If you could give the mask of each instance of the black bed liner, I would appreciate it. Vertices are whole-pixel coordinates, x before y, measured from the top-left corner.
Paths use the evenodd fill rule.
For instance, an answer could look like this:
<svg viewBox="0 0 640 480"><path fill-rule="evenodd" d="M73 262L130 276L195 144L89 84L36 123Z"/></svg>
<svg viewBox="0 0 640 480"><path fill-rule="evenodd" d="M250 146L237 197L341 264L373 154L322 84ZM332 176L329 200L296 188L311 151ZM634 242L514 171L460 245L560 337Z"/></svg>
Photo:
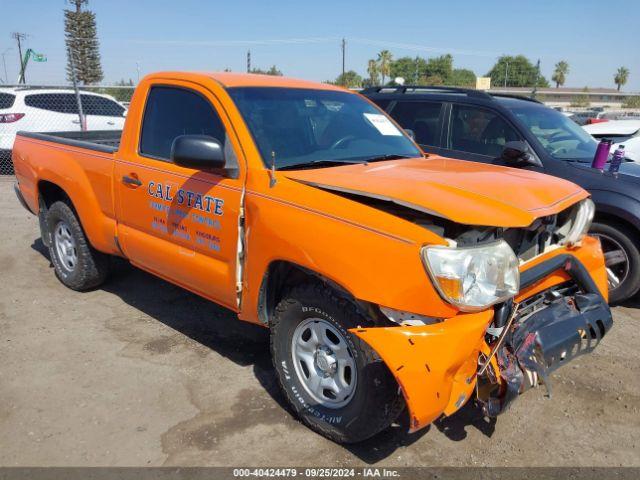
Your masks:
<svg viewBox="0 0 640 480"><path fill-rule="evenodd" d="M122 134L122 130L95 130L93 131L73 131L40 133L36 132L19 131L17 134L21 136L51 142L107 153L113 153L118 150Z"/></svg>

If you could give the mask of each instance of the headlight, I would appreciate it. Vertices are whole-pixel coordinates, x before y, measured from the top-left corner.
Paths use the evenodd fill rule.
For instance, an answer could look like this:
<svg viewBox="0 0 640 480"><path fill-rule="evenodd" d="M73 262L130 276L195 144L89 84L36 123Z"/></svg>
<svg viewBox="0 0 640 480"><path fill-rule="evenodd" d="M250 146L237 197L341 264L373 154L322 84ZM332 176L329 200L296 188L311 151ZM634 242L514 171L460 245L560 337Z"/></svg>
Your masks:
<svg viewBox="0 0 640 480"><path fill-rule="evenodd" d="M427 246L422 249L422 255L429 274L440 295L446 300L464 311L478 311L496 303L502 302L515 295L519 290L519 275L518 260L512 249L503 239L494 243L470 247Z"/></svg>
<svg viewBox="0 0 640 480"><path fill-rule="evenodd" d="M569 232L563 241L563 244L570 246L578 245L591 226L595 211L595 207L593 201L590 199L585 199L578 205L578 209L571 226Z"/></svg>

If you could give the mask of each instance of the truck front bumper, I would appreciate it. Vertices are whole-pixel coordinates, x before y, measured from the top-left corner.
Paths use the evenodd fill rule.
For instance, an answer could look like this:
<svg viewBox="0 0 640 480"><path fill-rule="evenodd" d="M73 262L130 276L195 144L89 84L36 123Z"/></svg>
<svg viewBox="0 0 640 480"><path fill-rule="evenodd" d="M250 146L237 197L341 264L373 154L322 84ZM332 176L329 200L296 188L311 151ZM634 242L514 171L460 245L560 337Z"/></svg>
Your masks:
<svg viewBox="0 0 640 480"><path fill-rule="evenodd" d="M573 282L577 285L575 292L559 297L526 318L513 321L507 332L509 341L501 344L492 357L492 350L497 344L486 335L487 328L494 320L494 309L477 313L461 314L432 325L363 328L349 330L369 344L380 356L394 375L404 395L410 415L410 430L414 431L424 427L443 414L450 415L464 405L474 393L478 378L479 358L491 359L485 374L493 384L490 398L484 399L485 413L494 414L504 410L511 400L535 383L530 377L537 376L548 386L547 374L574 356L591 351L612 325L611 314L606 302L606 272L599 241L588 237L580 248L571 250L560 248L537 259L521 271L521 292L515 300L519 302L544 294L552 287ZM511 316L513 302L508 302L495 309L495 323Z"/></svg>

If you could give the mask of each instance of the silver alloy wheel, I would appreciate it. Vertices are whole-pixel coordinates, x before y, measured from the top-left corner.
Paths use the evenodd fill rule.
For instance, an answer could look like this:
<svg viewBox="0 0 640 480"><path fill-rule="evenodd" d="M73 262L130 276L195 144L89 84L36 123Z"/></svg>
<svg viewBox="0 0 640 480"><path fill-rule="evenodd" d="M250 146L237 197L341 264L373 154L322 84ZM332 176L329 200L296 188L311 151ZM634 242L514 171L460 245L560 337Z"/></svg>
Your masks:
<svg viewBox="0 0 640 480"><path fill-rule="evenodd" d="M54 232L54 243L58 258L62 266L66 271L71 272L73 271L77 263L77 252L76 243L69 226L64 221L60 221L56 226Z"/></svg>
<svg viewBox="0 0 640 480"><path fill-rule="evenodd" d="M629 258L621 243L609 236L601 233L594 233L593 235L599 238L601 242L602 248L605 258L605 264L607 272L609 291L612 291L619 287L627 278L629 274Z"/></svg>
<svg viewBox="0 0 640 480"><path fill-rule="evenodd" d="M292 357L294 368L298 378L309 395L321 406L335 409L345 406L352 399L357 382L355 361L345 339L341 333L327 321L320 318L309 318L300 323L294 331L292 341Z"/></svg>

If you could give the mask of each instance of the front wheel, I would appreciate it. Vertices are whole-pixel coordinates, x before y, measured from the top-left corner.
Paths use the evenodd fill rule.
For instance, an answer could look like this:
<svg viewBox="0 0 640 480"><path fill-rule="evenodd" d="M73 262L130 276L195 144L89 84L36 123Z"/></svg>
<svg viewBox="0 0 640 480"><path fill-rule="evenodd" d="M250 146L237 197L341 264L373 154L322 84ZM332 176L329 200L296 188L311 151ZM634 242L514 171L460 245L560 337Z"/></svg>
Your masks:
<svg viewBox="0 0 640 480"><path fill-rule="evenodd" d="M609 290L609 299L611 303L619 303L632 297L640 288L640 252L638 248L639 237L635 231L621 224L593 222L590 233L600 239L605 258Z"/></svg>
<svg viewBox="0 0 640 480"><path fill-rule="evenodd" d="M271 353L280 384L292 408L306 425L325 436L340 443L355 443L366 439L386 428L396 419L404 405L395 380L384 363L366 343L349 333L347 329L368 325L366 319L361 316L353 303L336 295L331 289L320 284L307 284L293 289L278 303L271 325Z"/></svg>

